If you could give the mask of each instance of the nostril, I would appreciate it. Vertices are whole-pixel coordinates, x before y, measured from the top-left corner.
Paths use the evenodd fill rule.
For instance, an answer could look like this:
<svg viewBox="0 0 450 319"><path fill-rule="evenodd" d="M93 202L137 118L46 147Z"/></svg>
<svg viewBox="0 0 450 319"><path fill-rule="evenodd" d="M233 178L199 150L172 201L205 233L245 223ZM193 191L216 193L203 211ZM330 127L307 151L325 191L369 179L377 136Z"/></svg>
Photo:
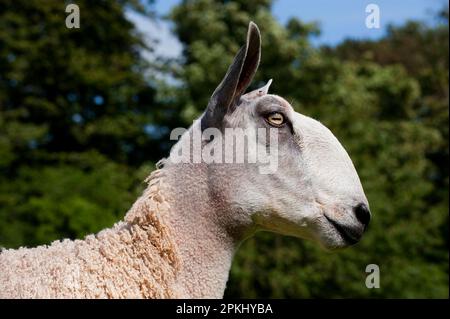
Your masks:
<svg viewBox="0 0 450 319"><path fill-rule="evenodd" d="M354 208L354 212L356 216L356 217L361 223L367 227L367 226L369 223L371 216L370 212L367 206L366 205L361 203Z"/></svg>

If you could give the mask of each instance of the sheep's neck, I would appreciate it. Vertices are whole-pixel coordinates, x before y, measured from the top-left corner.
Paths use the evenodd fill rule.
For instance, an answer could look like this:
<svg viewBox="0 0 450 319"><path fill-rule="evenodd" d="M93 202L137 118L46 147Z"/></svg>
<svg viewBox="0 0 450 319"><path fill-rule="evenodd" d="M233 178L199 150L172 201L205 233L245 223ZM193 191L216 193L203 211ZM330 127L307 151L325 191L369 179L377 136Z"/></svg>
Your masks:
<svg viewBox="0 0 450 319"><path fill-rule="evenodd" d="M201 168L196 168L192 170L188 167L172 167L166 169L165 183L170 195L168 199L171 209L167 221L173 229L175 240L180 255L181 267L177 280L187 297L196 298L222 298L225 288L234 253L238 243L228 233L209 196L206 181L202 182L201 178L205 175Z"/></svg>

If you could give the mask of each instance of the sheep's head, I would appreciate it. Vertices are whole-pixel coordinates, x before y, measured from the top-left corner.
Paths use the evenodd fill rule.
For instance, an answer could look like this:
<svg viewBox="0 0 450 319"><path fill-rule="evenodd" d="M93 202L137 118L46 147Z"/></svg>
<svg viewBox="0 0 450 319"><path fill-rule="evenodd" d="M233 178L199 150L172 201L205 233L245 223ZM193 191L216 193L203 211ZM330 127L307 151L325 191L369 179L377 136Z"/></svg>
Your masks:
<svg viewBox="0 0 450 319"><path fill-rule="evenodd" d="M246 43L238 53L223 80L214 92L204 114L194 124L189 131L194 139L196 130L202 134L201 144L202 152L201 165L206 166L209 194L231 225L229 229L249 231L259 229L315 240L330 249L348 246L359 241L370 220L368 203L356 171L346 151L330 131L318 121L297 113L285 99L268 93L271 81L260 89L244 94L256 71L260 60L260 34L256 24L250 23ZM172 150L171 159L181 150L182 141ZM184 139L191 147L194 143L191 139ZM239 146L239 140L246 143Z"/></svg>

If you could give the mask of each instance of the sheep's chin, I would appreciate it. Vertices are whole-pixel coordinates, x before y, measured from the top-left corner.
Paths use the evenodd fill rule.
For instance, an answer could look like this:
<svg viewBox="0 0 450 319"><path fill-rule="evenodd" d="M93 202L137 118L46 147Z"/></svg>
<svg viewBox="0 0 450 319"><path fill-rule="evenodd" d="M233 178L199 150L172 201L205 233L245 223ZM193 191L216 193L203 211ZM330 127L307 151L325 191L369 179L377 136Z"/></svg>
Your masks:
<svg viewBox="0 0 450 319"><path fill-rule="evenodd" d="M324 215L318 219L319 222L315 225L314 234L314 241L318 243L324 250L329 251L334 251L344 249L351 246L355 245L358 241L350 241L344 237L338 229L330 223Z"/></svg>

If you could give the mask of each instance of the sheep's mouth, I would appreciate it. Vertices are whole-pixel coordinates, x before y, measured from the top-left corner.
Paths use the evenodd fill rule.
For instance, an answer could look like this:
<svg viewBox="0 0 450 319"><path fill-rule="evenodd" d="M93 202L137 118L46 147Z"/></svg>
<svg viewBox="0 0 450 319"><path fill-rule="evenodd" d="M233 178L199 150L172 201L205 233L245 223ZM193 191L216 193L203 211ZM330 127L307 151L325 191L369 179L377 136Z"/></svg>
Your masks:
<svg viewBox="0 0 450 319"><path fill-rule="evenodd" d="M344 226L333 220L327 216L325 215L326 218L330 223L337 231L343 239L347 244L352 245L356 244L360 239L362 237L362 233L356 230L349 227Z"/></svg>

